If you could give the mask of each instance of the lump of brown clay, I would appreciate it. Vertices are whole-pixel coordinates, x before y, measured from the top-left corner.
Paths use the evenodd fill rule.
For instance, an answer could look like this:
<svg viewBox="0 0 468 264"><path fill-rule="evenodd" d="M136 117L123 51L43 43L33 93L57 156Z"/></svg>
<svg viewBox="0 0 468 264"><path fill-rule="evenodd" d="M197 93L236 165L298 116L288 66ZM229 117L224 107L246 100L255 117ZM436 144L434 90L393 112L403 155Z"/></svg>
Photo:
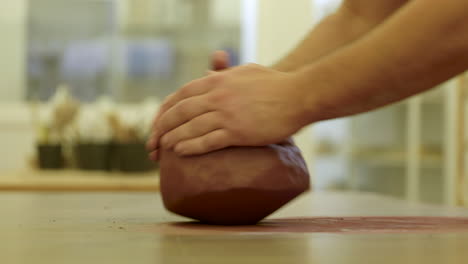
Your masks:
<svg viewBox="0 0 468 264"><path fill-rule="evenodd" d="M300 194L309 189L309 177L307 168L299 150L290 139L289 140L282 143L260 147L232 147L202 155L182 157L171 151L161 151L160 162L160 180L162 196L165 207L171 212L209 224L230 225L237 225L254 224L266 217Z"/></svg>

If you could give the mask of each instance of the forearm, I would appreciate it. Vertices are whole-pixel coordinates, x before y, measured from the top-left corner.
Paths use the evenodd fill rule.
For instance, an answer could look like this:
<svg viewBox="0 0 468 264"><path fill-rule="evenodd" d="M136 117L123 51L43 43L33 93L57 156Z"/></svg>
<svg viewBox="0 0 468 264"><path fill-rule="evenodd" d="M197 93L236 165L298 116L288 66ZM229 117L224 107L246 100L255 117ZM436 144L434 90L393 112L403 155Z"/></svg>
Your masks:
<svg viewBox="0 0 468 264"><path fill-rule="evenodd" d="M313 62L319 58L330 53L335 50L355 40L370 30L371 27L369 26L349 12L338 12L327 17L315 27L295 49L273 66L274 69L286 72L293 71L303 66Z"/></svg>
<svg viewBox="0 0 468 264"><path fill-rule="evenodd" d="M308 122L341 117L364 112L392 103L428 89L466 70L468 66L468 37L465 30L468 25L468 18L465 13L468 7L468 2L461 0L442 1L434 0L415 0L408 4L367 36L335 53L320 60L314 64L305 68L298 74L299 86L303 87L306 100Z"/></svg>
<svg viewBox="0 0 468 264"><path fill-rule="evenodd" d="M318 59L331 53L355 41L373 29L397 9L407 1L405 0L386 0L382 1L352 0L346 0L343 4L335 13L327 17L315 27L295 49L273 66L274 69L287 72L294 71L302 67L312 63Z"/></svg>

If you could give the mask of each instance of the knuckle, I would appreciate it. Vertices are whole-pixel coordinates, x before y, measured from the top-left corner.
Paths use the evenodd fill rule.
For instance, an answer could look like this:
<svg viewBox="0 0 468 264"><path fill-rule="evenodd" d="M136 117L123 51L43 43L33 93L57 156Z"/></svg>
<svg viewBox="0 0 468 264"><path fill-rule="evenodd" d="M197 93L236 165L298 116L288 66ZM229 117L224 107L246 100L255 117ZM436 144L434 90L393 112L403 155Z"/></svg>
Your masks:
<svg viewBox="0 0 468 264"><path fill-rule="evenodd" d="M173 98L175 97L177 92L174 92L166 96L163 102L163 106L164 105L170 102L172 98Z"/></svg>
<svg viewBox="0 0 468 264"><path fill-rule="evenodd" d="M186 101L182 101L177 104L177 115L184 117L190 116L191 111L190 106Z"/></svg>
<svg viewBox="0 0 468 264"><path fill-rule="evenodd" d="M165 134L161 139L161 143L163 146L167 146L171 141L171 137L169 133Z"/></svg>
<svg viewBox="0 0 468 264"><path fill-rule="evenodd" d="M230 127L231 125L231 124L235 123L234 116L228 111L220 111L219 114L218 122L224 127Z"/></svg>
<svg viewBox="0 0 468 264"><path fill-rule="evenodd" d="M181 88L180 88L178 92L181 97L185 97L189 95L191 90L191 83L190 83L186 85Z"/></svg>
<svg viewBox="0 0 468 264"><path fill-rule="evenodd" d="M249 63L248 65L247 63L247 68L252 69L259 69L260 67L261 66L255 63Z"/></svg>
<svg viewBox="0 0 468 264"><path fill-rule="evenodd" d="M161 105L159 109L159 113L161 113L168 110L168 109L171 105L172 100L170 99L174 98L175 95L173 94L169 96L168 96Z"/></svg>
<svg viewBox="0 0 468 264"><path fill-rule="evenodd" d="M177 92L174 92L170 93L167 97L166 96L167 100L169 100L176 95Z"/></svg>
<svg viewBox="0 0 468 264"><path fill-rule="evenodd" d="M234 130L230 131L230 133L231 137L237 140L238 141L245 141L246 139L245 135L239 130Z"/></svg>
<svg viewBox="0 0 468 264"><path fill-rule="evenodd" d="M224 118L222 113L218 112L215 112L213 115L211 120L210 120L215 126L220 127L224 126L226 122L226 118Z"/></svg>
<svg viewBox="0 0 468 264"><path fill-rule="evenodd" d="M232 97L232 92L227 89L224 89L220 90L210 94L210 98L209 99L212 103L219 104L223 104L223 105L229 102L229 101Z"/></svg>
<svg viewBox="0 0 468 264"><path fill-rule="evenodd" d="M208 93L206 100L207 98L207 102L212 106L217 106L220 101L222 100L222 96L220 92L214 92L209 94Z"/></svg>
<svg viewBox="0 0 468 264"><path fill-rule="evenodd" d="M187 139L192 138L199 135L200 133L200 127L199 122L196 122L196 119L193 119L191 120L177 128L177 135L178 139L182 140L183 139Z"/></svg>
<svg viewBox="0 0 468 264"><path fill-rule="evenodd" d="M209 84L215 87L218 87L224 83L226 79L226 74L222 73L218 73L213 75L208 79Z"/></svg>
<svg viewBox="0 0 468 264"><path fill-rule="evenodd" d="M201 146L204 151L208 151L214 149L216 149L219 144L218 142L211 137L207 137L203 138Z"/></svg>
<svg viewBox="0 0 468 264"><path fill-rule="evenodd" d="M232 126L227 129L228 136L233 142L237 144L241 144L247 142L249 138L244 132L242 128L236 126Z"/></svg>
<svg viewBox="0 0 468 264"><path fill-rule="evenodd" d="M166 110L167 110L167 109L169 106L169 101L167 100L165 100L161 105L159 109L159 114L160 114Z"/></svg>

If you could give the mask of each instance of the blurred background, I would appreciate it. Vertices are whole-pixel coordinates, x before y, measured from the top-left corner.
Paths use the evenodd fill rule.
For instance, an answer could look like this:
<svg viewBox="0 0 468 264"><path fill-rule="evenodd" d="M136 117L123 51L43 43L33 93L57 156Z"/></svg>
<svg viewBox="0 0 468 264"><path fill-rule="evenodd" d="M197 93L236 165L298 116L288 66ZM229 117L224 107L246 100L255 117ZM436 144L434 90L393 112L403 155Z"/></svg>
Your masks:
<svg viewBox="0 0 468 264"><path fill-rule="evenodd" d="M253 62L268 66L283 56L322 18L336 9L341 1L311 0L282 1L278 0L4 0L0 15L0 132L0 189L19 188L98 188L157 189L157 164L147 162L144 144L150 130L151 120L164 97L188 81L202 76L209 67L210 53L219 49L229 51L234 65ZM465 156L466 84L464 76L459 76L425 94L383 109L351 118L328 121L303 129L296 139L304 154L312 174L315 191L325 190L374 192L414 201L455 205L468 205L468 185L466 181Z"/></svg>

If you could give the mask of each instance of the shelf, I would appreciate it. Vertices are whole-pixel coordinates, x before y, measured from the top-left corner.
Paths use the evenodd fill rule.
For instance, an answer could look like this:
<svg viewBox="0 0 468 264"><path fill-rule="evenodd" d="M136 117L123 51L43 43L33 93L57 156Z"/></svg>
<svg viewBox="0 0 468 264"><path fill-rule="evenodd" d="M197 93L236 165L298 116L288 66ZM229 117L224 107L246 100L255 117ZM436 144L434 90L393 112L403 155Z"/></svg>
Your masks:
<svg viewBox="0 0 468 264"><path fill-rule="evenodd" d="M84 191L107 191L111 192L118 191L128 191L155 192L159 190L159 179L157 171L146 173L130 173L126 174L122 173L96 172L88 172L69 170L59 171L26 170L13 173L0 173L0 191L75 191L79 192Z"/></svg>
<svg viewBox="0 0 468 264"><path fill-rule="evenodd" d="M443 87L439 86L439 87L434 88L431 90L422 94L422 100L423 104L427 105L442 106L444 102L445 96L444 92Z"/></svg>
<svg viewBox="0 0 468 264"><path fill-rule="evenodd" d="M367 163L369 165L377 167L377 166L384 167L403 167L407 165L407 157L406 153L402 152L378 152L374 153L368 152L370 153L357 153L351 156L354 161L363 162ZM421 153L421 168L428 168L437 169L442 168L443 160L442 155L433 153Z"/></svg>
<svg viewBox="0 0 468 264"><path fill-rule="evenodd" d="M406 153L402 151L388 150L389 151L381 150L377 151L367 150L356 150L351 153L345 155L354 162L366 163L368 165L376 167L402 167L406 166L407 162L407 157ZM421 155L421 168L432 168L437 169L442 168L443 161L443 157L441 153L433 152L423 152ZM318 157L331 157L343 154L335 148L323 148L316 152Z"/></svg>

